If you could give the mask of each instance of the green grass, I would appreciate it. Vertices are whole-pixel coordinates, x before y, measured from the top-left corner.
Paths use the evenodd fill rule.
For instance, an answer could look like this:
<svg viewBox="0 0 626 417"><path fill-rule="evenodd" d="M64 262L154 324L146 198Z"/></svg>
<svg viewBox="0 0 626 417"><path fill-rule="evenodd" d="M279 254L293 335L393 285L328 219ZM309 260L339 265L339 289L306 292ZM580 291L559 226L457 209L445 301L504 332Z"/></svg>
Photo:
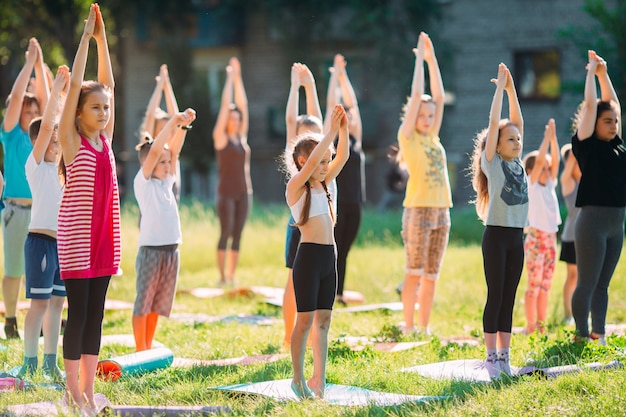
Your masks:
<svg viewBox="0 0 626 417"><path fill-rule="evenodd" d="M484 357L484 348L441 344L439 339L455 336L482 336L482 311L486 294L480 248L482 228L472 210L453 211L451 238L437 290L431 323L435 336L428 345L397 353L381 353L372 349L354 352L336 340L343 335L398 338L397 325L402 319L401 313L334 313L330 334L332 340L328 363L328 382L394 393L453 396L451 400L424 405L407 404L395 407L336 407L321 402L281 403L265 398L237 397L209 389L218 386L291 377L291 361L287 359L264 365L217 367L172 368L111 383L97 381L96 389L117 404L158 405L228 405L235 416L262 415L299 416L402 416L415 415L444 416L505 415L509 416L622 415L625 395L626 374L621 370L566 375L551 380L529 377L487 384L432 380L414 374L398 372L401 368L444 360ZM346 288L362 292L368 303L399 301L394 287L403 279L404 253L400 236L401 211L394 211L383 214L366 209L358 241L349 256ZM162 318L155 338L171 349L177 357L212 359L280 352L283 332L282 323L258 327L229 323L189 325ZM512 362L519 367L528 363L550 366L597 361L624 360L626 337L610 337L608 347L588 346L583 349L570 344L572 334L558 325L562 315L561 290L565 275L564 265L558 263L550 296L548 335L544 336L513 335ZM288 213L285 207L256 205L244 232L237 281L243 285L283 286L288 276L283 264L284 230ZM215 252L219 230L213 209L197 202L186 202L181 208L184 243L181 247L181 268L178 289L215 286L217 279ZM173 312L218 315L245 313L282 317L280 310L264 304L260 298L218 298L205 300L179 294ZM112 279L108 297L132 302L134 298L134 265L138 235L136 206L126 205L123 210L123 276ZM624 323L626 312L626 262L621 261L611 285L607 323ZM0 412L6 405L61 398L60 392L39 389L31 391L0 393ZM106 311L103 329L104 334L131 333L131 311ZM8 349L0 351L1 372L21 363L23 346L19 341L1 341ZM514 326L524 326L523 297L527 277L523 274L514 315ZM114 345L102 347L101 358L130 353L132 348ZM306 360L307 376L313 371L310 352ZM22 328L25 312L21 311L18 318ZM420 339L416 337L401 339L407 341Z"/></svg>

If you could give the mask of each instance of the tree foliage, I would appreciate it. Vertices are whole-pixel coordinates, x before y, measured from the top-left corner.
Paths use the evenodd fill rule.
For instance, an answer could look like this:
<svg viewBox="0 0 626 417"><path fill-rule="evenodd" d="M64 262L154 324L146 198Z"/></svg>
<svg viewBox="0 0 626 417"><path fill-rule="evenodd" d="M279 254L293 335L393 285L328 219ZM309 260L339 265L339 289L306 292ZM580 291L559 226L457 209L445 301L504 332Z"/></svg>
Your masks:
<svg viewBox="0 0 626 417"><path fill-rule="evenodd" d="M593 49L606 59L608 63L609 73L618 95L622 99L626 99L626 71L622 70L626 67L626 2L621 1L609 2L602 0L585 0L584 11L595 20L596 24L590 27L575 25L568 25L561 34L579 46L581 55L586 62L587 58L587 50Z"/></svg>

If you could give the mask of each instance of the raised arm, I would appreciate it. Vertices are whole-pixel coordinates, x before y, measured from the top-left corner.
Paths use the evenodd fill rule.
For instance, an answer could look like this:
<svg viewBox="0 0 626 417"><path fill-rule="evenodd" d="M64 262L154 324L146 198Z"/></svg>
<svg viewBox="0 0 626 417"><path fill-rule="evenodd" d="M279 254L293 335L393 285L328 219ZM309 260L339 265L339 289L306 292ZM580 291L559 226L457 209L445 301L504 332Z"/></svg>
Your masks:
<svg viewBox="0 0 626 417"><path fill-rule="evenodd" d="M186 116L182 122L177 125L177 128L174 133L170 137L168 141L168 146L171 151L172 155L172 162L175 163L178 159L180 153L186 137L188 130L183 128L192 124L196 117L196 113L194 109L188 108L182 113Z"/></svg>
<svg viewBox="0 0 626 417"><path fill-rule="evenodd" d="M505 64L500 63L498 69L498 74L497 79L490 80L496 84L496 88L492 102L490 111L488 128L485 147L485 154L487 161L491 161L495 155L498 142L499 132L499 126L501 115L503 95L509 72Z"/></svg>
<svg viewBox="0 0 626 417"><path fill-rule="evenodd" d="M187 111L177 113L172 117L168 121L164 127L159 133L155 139L146 158L141 167L142 173L146 179L150 178L154 169L158 163L163 149L169 138L175 135L174 129L178 129L178 126L182 125L188 125L193 121L191 117L195 117L195 112L189 108ZM180 148L171 151L171 155L172 165L176 160Z"/></svg>
<svg viewBox="0 0 626 417"><path fill-rule="evenodd" d="M163 92L164 93L167 112L168 115L173 115L179 112L179 109L176 97L174 93L167 65L163 64L160 69L161 75L164 79Z"/></svg>
<svg viewBox="0 0 626 417"><path fill-rule="evenodd" d="M440 70L432 42L428 35L424 33L425 37L424 47L425 45L424 60L428 66L430 82L430 92L435 104L435 119L431 128L431 134L434 136L439 136L439 134L442 122L444 109L445 93L441 74Z"/></svg>
<svg viewBox="0 0 626 417"><path fill-rule="evenodd" d="M115 85L108 45L103 18L98 4L95 4L96 18L94 29L93 36L97 43L98 61L98 82L99 82L109 87L111 91L110 102L110 118L103 132L111 144L114 132L115 116L115 108L114 91Z"/></svg>
<svg viewBox="0 0 626 417"><path fill-rule="evenodd" d="M332 143L338 132L342 119L346 117L345 111L341 105L336 105L331 116L332 119L330 129L326 131L322 140L316 146L307 159L305 163L300 170L293 175L287 184L288 203L293 204L301 195L303 186L308 181Z"/></svg>
<svg viewBox="0 0 626 417"><path fill-rule="evenodd" d="M248 102L243 82L240 63L238 59L234 57L232 57L229 64L233 69L233 78L234 100L237 107L241 113L241 121L239 133L240 138L243 143L247 142L248 131L249 127L249 121Z"/></svg>
<svg viewBox="0 0 626 417"><path fill-rule="evenodd" d="M599 83L602 100L605 101L614 103L614 107L617 113L618 126L618 130L617 134L621 139L622 135L621 108L619 99L608 74L607 65L606 61L596 54L596 58L598 62L596 70L596 75Z"/></svg>
<svg viewBox="0 0 626 417"><path fill-rule="evenodd" d="M349 131L347 113L340 119L339 136L336 155L330 163L326 178L326 182L329 183L338 176L349 157L350 148L349 137Z"/></svg>
<svg viewBox="0 0 626 417"><path fill-rule="evenodd" d="M509 69L507 67L506 73L507 77L506 82L504 89L507 93L509 109L509 118L512 123L516 125L518 129L523 143L524 131L523 133L524 126L522 114L521 109L515 87L513 79Z"/></svg>
<svg viewBox="0 0 626 417"><path fill-rule="evenodd" d="M59 66L56 77L53 83L50 98L44 112L41 123L40 129L33 148L33 156L37 164L40 164L44 157L51 139L53 135L54 131L57 114L60 103L63 99L63 95L67 92L70 78L69 69L67 66Z"/></svg>
<svg viewBox="0 0 626 417"><path fill-rule="evenodd" d="M556 127L554 119L550 119L548 124L549 128L550 142L550 152L552 161L551 170L551 178L556 180L558 176L560 165L560 150L557 137L556 131Z"/></svg>
<svg viewBox="0 0 626 417"><path fill-rule="evenodd" d="M596 70L599 63L595 52L590 50L588 53L589 61L587 65L587 74L585 79L584 98L578 123L577 130L577 136L579 140L585 140L592 136L594 132L597 114L597 95L595 77Z"/></svg>
<svg viewBox="0 0 626 417"><path fill-rule="evenodd" d="M412 50L416 56L411 90L411 94L408 100L403 120L400 127L401 133L407 138L411 137L416 124L418 114L421 103L421 97L424 92L424 62L425 34L422 32L419 37L417 47Z"/></svg>
<svg viewBox="0 0 626 417"><path fill-rule="evenodd" d="M306 114L319 118L319 120L323 120L322 113L317 92L315 80L313 75L309 68L305 64L301 64L300 69L300 84L304 87L306 104L307 107Z"/></svg>
<svg viewBox="0 0 626 417"><path fill-rule="evenodd" d="M324 129L328 130L330 126L330 116L336 104L340 104L340 96L338 75L339 71L339 58L342 55L335 55L333 67L330 67L329 70L330 75L326 100L326 111L324 123Z"/></svg>
<svg viewBox="0 0 626 417"><path fill-rule="evenodd" d="M67 164L71 163L79 149L81 140L76 128L75 121L79 97L83 81L90 40L93 35L96 18L96 12L95 5L92 5L84 28L73 64L70 79L70 84L64 107L61 116L59 124L59 138L62 150L64 161Z"/></svg>
<svg viewBox="0 0 626 417"><path fill-rule="evenodd" d="M342 96L343 102L350 110L352 120L350 122L349 130L351 135L358 141L357 148L361 150L362 132L362 122L357 97L347 73L347 62L343 56L339 55L340 59L339 73L337 74Z"/></svg>
<svg viewBox="0 0 626 417"><path fill-rule="evenodd" d="M544 131L544 135L537 154L534 167L531 173L530 178L530 182L534 184L538 181L541 175L543 167L546 162L546 155L551 144L551 137L552 133L550 124L552 123L552 127L554 127L554 122L551 118L549 122L545 127ZM557 167L558 170L558 164Z"/></svg>
<svg viewBox="0 0 626 417"><path fill-rule="evenodd" d="M233 69L229 64L226 68L226 79L223 90L222 95L220 108L213 131L214 147L217 150L221 150L227 145L228 141L226 130L227 123L230 111L230 107L233 101Z"/></svg>
<svg viewBox="0 0 626 417"><path fill-rule="evenodd" d="M161 102L164 85L165 81L162 75L163 73L163 64L159 74L156 78L156 82L155 87L152 94L147 107L143 124L140 128L140 133L145 132L149 133L151 137L154 137L155 119L156 111L159 106Z"/></svg>
<svg viewBox="0 0 626 417"><path fill-rule="evenodd" d="M286 149L289 148L296 136L297 130L297 123L299 103L300 78L299 74L300 70L298 66L302 65L298 63L294 63L291 68L291 80L289 93L285 112L286 134Z"/></svg>
<svg viewBox="0 0 626 417"><path fill-rule="evenodd" d="M37 47L37 40L31 37L25 57L26 59L24 65L20 71L12 87L10 95L10 100L7 107L3 123L3 130L6 132L12 131L20 121L24 98L37 57L38 50Z"/></svg>
<svg viewBox="0 0 626 417"><path fill-rule="evenodd" d="M562 195L566 196L574 191L576 185L576 181L573 176L573 173L577 163L577 161L573 153L570 148L568 159L566 159L563 170L560 177L560 184Z"/></svg>
<svg viewBox="0 0 626 417"><path fill-rule="evenodd" d="M35 94L37 98L38 104L42 113L47 105L50 92L50 87L46 73L46 66L43 57L43 53L40 45L37 41L37 58L35 62L34 68L35 72Z"/></svg>

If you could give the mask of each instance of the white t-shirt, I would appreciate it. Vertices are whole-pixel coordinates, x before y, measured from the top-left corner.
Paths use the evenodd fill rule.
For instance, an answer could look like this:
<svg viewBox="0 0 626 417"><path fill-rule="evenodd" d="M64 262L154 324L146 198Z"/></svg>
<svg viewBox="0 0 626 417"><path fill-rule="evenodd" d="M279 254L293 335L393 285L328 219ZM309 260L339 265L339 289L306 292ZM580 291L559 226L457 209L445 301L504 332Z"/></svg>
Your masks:
<svg viewBox="0 0 626 417"><path fill-rule="evenodd" d="M141 214L139 241L139 246L161 246L182 243L182 237L180 221L177 203L171 187L176 181L175 175L171 175L165 180L150 178L146 179L140 169L134 180L134 193L138 203Z"/></svg>
<svg viewBox="0 0 626 417"><path fill-rule="evenodd" d="M31 221L30 219L29 229L43 229L57 231L58 225L58 215L63 191L58 174L58 165L53 162L47 162L43 160L37 164L31 151L27 159L25 166L26 176L32 195Z"/></svg>
<svg viewBox="0 0 626 417"><path fill-rule="evenodd" d="M529 226L544 232L558 232L558 226L561 222L558 202L555 190L556 186L556 181L550 177L546 184L542 186L537 180L534 184L529 181L528 191L529 205L529 215L528 213Z"/></svg>

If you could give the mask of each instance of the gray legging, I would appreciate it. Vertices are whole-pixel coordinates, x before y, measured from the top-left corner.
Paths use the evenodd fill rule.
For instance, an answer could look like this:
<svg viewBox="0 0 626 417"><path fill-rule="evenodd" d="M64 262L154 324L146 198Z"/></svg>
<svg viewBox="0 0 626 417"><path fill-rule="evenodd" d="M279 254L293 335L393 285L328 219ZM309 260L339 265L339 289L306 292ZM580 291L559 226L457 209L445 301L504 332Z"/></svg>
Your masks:
<svg viewBox="0 0 626 417"><path fill-rule="evenodd" d="M579 214L575 226L575 241L578 275L577 286L572 298L572 310L577 330L582 337L589 337L588 318L591 311L593 334L605 335L605 323L608 304L608 287L621 253L624 237L625 207L617 207L583 206Z"/></svg>

